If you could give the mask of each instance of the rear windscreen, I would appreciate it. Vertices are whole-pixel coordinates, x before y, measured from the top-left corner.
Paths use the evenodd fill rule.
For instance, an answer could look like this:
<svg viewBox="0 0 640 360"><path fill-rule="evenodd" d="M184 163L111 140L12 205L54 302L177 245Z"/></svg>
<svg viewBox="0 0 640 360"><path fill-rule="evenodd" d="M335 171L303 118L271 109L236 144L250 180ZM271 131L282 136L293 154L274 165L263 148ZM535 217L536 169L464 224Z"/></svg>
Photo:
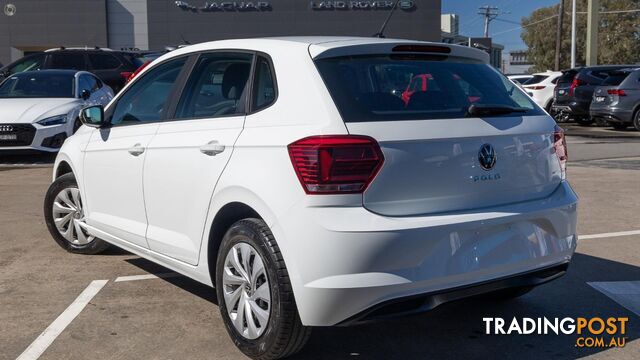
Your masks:
<svg viewBox="0 0 640 360"><path fill-rule="evenodd" d="M548 78L548 76L544 75L534 75L533 77L523 83L523 85L530 85L537 84Z"/></svg>
<svg viewBox="0 0 640 360"><path fill-rule="evenodd" d="M562 84L571 83L576 75L577 73L578 72L574 70L564 71L563 73L560 77L557 82L558 84Z"/></svg>
<svg viewBox="0 0 640 360"><path fill-rule="evenodd" d="M483 63L443 56L389 55L367 55L347 57L331 58L316 60L317 67L345 122L354 122L459 118L467 116L467 110L472 104L506 106L521 109L522 113L490 116L506 116L539 115L543 113L525 93L491 66Z"/></svg>
<svg viewBox="0 0 640 360"><path fill-rule="evenodd" d="M628 72L623 72L625 73L610 73L608 77L603 80L602 85L604 86L615 86L619 85L626 79L629 74Z"/></svg>

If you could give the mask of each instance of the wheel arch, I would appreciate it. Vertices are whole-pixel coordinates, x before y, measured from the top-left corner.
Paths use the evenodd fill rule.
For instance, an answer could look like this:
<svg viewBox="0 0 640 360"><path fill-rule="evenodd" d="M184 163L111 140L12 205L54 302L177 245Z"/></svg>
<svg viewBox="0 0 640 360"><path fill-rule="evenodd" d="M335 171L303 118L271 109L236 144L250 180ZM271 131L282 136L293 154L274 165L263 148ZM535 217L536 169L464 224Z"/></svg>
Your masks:
<svg viewBox="0 0 640 360"><path fill-rule="evenodd" d="M264 220L264 218L251 206L239 201L234 201L226 204L218 210L210 226L209 235L207 241L207 247L206 254L209 274L211 279L211 283L215 288L215 275L218 252L223 238L226 233L231 226L238 221L248 218L256 218Z"/></svg>

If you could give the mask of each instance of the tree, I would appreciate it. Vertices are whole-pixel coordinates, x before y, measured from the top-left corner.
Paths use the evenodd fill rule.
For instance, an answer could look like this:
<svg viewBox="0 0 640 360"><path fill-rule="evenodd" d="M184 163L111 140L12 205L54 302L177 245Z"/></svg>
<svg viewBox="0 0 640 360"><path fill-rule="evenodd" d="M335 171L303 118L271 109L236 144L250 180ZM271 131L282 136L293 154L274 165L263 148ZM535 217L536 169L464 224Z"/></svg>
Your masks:
<svg viewBox="0 0 640 360"><path fill-rule="evenodd" d="M640 12L633 12L629 13L600 14L598 41L598 64L634 64L640 62ZM529 49L528 56L533 63L532 71L544 71L553 68L554 64L557 15L559 8L559 4L553 6L540 8L531 13L531 15L522 19L523 32L522 30L521 37ZM587 0L577 0L577 35L576 58L577 65L585 65L585 50L587 18ZM561 55L561 68L570 68L571 28L571 0L565 0L565 9L570 10L566 15L562 30ZM627 10L640 9L640 0L600 0L601 11Z"/></svg>

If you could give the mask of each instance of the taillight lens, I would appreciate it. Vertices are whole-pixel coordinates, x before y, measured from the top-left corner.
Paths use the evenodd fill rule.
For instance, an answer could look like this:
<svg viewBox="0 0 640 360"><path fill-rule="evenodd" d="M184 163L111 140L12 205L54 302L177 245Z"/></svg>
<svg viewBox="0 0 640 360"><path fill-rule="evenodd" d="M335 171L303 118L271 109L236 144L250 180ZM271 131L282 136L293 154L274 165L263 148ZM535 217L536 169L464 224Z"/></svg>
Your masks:
<svg viewBox="0 0 640 360"><path fill-rule="evenodd" d="M145 61L141 66L128 76L126 81L127 83L131 81L144 69L152 62L150 61Z"/></svg>
<svg viewBox="0 0 640 360"><path fill-rule="evenodd" d="M626 96L626 94L624 90L620 89L608 89L607 92L609 95Z"/></svg>
<svg viewBox="0 0 640 360"><path fill-rule="evenodd" d="M534 86L525 86L526 89L535 90L541 90L546 88L546 86L538 85Z"/></svg>
<svg viewBox="0 0 640 360"><path fill-rule="evenodd" d="M330 136L312 136L297 141L289 145L288 149L293 166L305 192L309 194L330 194L361 193L367 188L381 167L384 161L383 155L378 144L374 139L367 136L353 135L334 135Z"/></svg>
<svg viewBox="0 0 640 360"><path fill-rule="evenodd" d="M561 170L561 175L562 179L566 179L566 170L568 158L568 150L565 137L564 130L556 124L554 131L554 150L560 164Z"/></svg>
<svg viewBox="0 0 640 360"><path fill-rule="evenodd" d="M575 76L570 86L569 93L570 96L573 96L575 88L579 86L584 84L584 82L576 77Z"/></svg>
<svg viewBox="0 0 640 360"><path fill-rule="evenodd" d="M128 78L134 73L132 72L121 72L120 75L125 81L129 79Z"/></svg>

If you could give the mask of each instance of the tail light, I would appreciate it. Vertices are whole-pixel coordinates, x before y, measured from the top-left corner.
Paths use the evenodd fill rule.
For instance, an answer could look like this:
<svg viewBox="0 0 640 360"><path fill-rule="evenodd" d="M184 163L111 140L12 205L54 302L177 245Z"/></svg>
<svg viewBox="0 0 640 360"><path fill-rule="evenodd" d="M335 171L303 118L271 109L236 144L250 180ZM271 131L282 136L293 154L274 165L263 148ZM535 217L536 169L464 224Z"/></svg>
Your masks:
<svg viewBox="0 0 640 360"><path fill-rule="evenodd" d="M624 90L620 89L608 89L607 92L609 95L626 96L626 94Z"/></svg>
<svg viewBox="0 0 640 360"><path fill-rule="evenodd" d="M573 96L574 94L575 88L576 88L581 85L585 85L584 81L581 80L577 78L577 75L573 80L570 86L569 91L569 96Z"/></svg>
<svg viewBox="0 0 640 360"><path fill-rule="evenodd" d="M546 88L546 86L539 85L537 86L525 86L526 89L535 90L541 90Z"/></svg>
<svg viewBox="0 0 640 360"><path fill-rule="evenodd" d="M369 185L381 167L384 161L383 155L377 142L372 138L366 136L352 135L334 135L330 136L313 136L296 141L288 146L289 155L297 175L304 189L307 194L333 194L362 193Z"/></svg>
<svg viewBox="0 0 640 360"><path fill-rule="evenodd" d="M140 66L132 73L128 76L126 81L127 83L134 79L137 75L151 63L151 61L146 61Z"/></svg>
<svg viewBox="0 0 640 360"><path fill-rule="evenodd" d="M132 74L132 72L121 72L120 75L126 82L128 79Z"/></svg>
<svg viewBox="0 0 640 360"><path fill-rule="evenodd" d="M561 170L561 175L562 179L566 179L566 170L568 158L568 150L565 137L564 130L560 126L556 125L554 131L554 150L560 164Z"/></svg>

